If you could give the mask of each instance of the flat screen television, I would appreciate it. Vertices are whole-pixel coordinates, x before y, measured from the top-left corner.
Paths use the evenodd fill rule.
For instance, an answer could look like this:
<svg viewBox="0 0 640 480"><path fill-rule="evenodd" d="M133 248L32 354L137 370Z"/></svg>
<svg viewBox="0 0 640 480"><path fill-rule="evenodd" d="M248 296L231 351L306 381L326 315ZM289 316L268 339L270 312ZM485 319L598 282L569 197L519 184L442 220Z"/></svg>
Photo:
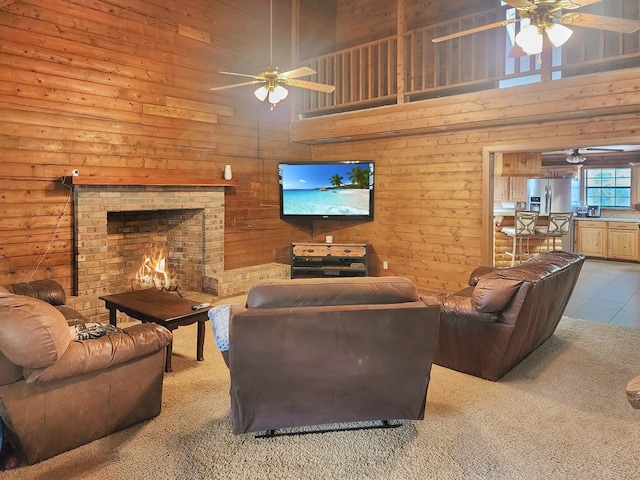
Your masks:
<svg viewBox="0 0 640 480"><path fill-rule="evenodd" d="M282 219L324 219L347 220L373 220L374 178L374 163L370 161L335 161L331 162L313 162L279 163L280 200L280 215Z"/></svg>

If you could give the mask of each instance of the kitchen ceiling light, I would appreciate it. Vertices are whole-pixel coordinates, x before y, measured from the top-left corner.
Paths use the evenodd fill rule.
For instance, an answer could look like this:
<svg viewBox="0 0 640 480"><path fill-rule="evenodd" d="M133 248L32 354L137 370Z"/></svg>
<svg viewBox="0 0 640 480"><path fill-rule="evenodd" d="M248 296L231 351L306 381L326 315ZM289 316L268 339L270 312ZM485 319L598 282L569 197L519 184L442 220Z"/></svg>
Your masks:
<svg viewBox="0 0 640 480"><path fill-rule="evenodd" d="M571 154L566 157L566 161L569 163L574 164L582 163L587 159L583 155L579 153L579 149L573 149Z"/></svg>

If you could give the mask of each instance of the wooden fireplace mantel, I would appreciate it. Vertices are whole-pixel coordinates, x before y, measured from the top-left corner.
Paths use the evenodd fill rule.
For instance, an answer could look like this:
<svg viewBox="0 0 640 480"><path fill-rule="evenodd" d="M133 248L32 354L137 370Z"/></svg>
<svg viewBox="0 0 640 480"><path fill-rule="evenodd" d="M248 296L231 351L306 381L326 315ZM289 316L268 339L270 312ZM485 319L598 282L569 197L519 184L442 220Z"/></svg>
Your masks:
<svg viewBox="0 0 640 480"><path fill-rule="evenodd" d="M79 176L67 176L63 177L63 183L67 185L95 185L118 186L202 186L225 187L233 187L238 185L238 180L213 179L177 176L173 177L113 177L91 176Z"/></svg>

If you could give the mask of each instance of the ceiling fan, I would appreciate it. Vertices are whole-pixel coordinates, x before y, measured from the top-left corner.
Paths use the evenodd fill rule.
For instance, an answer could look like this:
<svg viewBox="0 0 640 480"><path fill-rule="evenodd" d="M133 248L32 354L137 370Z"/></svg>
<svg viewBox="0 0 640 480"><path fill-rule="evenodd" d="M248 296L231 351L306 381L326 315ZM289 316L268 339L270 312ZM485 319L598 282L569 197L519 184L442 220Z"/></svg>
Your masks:
<svg viewBox="0 0 640 480"><path fill-rule="evenodd" d="M572 164L585 163L586 158L580 151L580 150L596 152L624 152L624 149L617 148L613 148L587 147L589 148L577 149L579 148L572 149L568 156L566 158L567 162Z"/></svg>
<svg viewBox="0 0 640 480"><path fill-rule="evenodd" d="M436 43L503 26L529 18L530 23L519 32L515 38L516 43L528 55L541 53L543 48L543 32L545 32L552 44L556 47L563 45L570 37L574 31L564 25L572 25L624 33L633 33L640 29L640 21L629 19L597 15L573 11L564 14L562 10L574 10L603 0L502 0L507 4L516 9L519 18L508 19L432 39Z"/></svg>
<svg viewBox="0 0 640 480"><path fill-rule="evenodd" d="M270 0L270 52L269 67L264 68L255 75L222 71L218 73L224 74L252 78L253 80L240 83L209 88L214 91L256 84L262 84L254 93L257 98L261 101L268 99L272 111L278 102L285 99L288 95L288 91L284 85L309 89L326 93L331 93L335 90L335 86L298 79L301 77L312 75L318 72L308 67L301 67L284 72L279 72L277 67L273 66L273 0Z"/></svg>

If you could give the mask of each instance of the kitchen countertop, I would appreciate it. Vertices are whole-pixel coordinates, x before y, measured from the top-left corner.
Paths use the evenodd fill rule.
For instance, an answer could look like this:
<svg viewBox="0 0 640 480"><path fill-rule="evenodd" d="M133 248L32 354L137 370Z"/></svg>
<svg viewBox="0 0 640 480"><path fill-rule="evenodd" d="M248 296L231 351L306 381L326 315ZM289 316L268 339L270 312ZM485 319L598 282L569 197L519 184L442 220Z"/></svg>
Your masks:
<svg viewBox="0 0 640 480"><path fill-rule="evenodd" d="M573 216L575 221L584 221L582 220L591 221L596 221L619 222L625 222L640 223L640 217L630 217L626 218L622 217L577 217Z"/></svg>

